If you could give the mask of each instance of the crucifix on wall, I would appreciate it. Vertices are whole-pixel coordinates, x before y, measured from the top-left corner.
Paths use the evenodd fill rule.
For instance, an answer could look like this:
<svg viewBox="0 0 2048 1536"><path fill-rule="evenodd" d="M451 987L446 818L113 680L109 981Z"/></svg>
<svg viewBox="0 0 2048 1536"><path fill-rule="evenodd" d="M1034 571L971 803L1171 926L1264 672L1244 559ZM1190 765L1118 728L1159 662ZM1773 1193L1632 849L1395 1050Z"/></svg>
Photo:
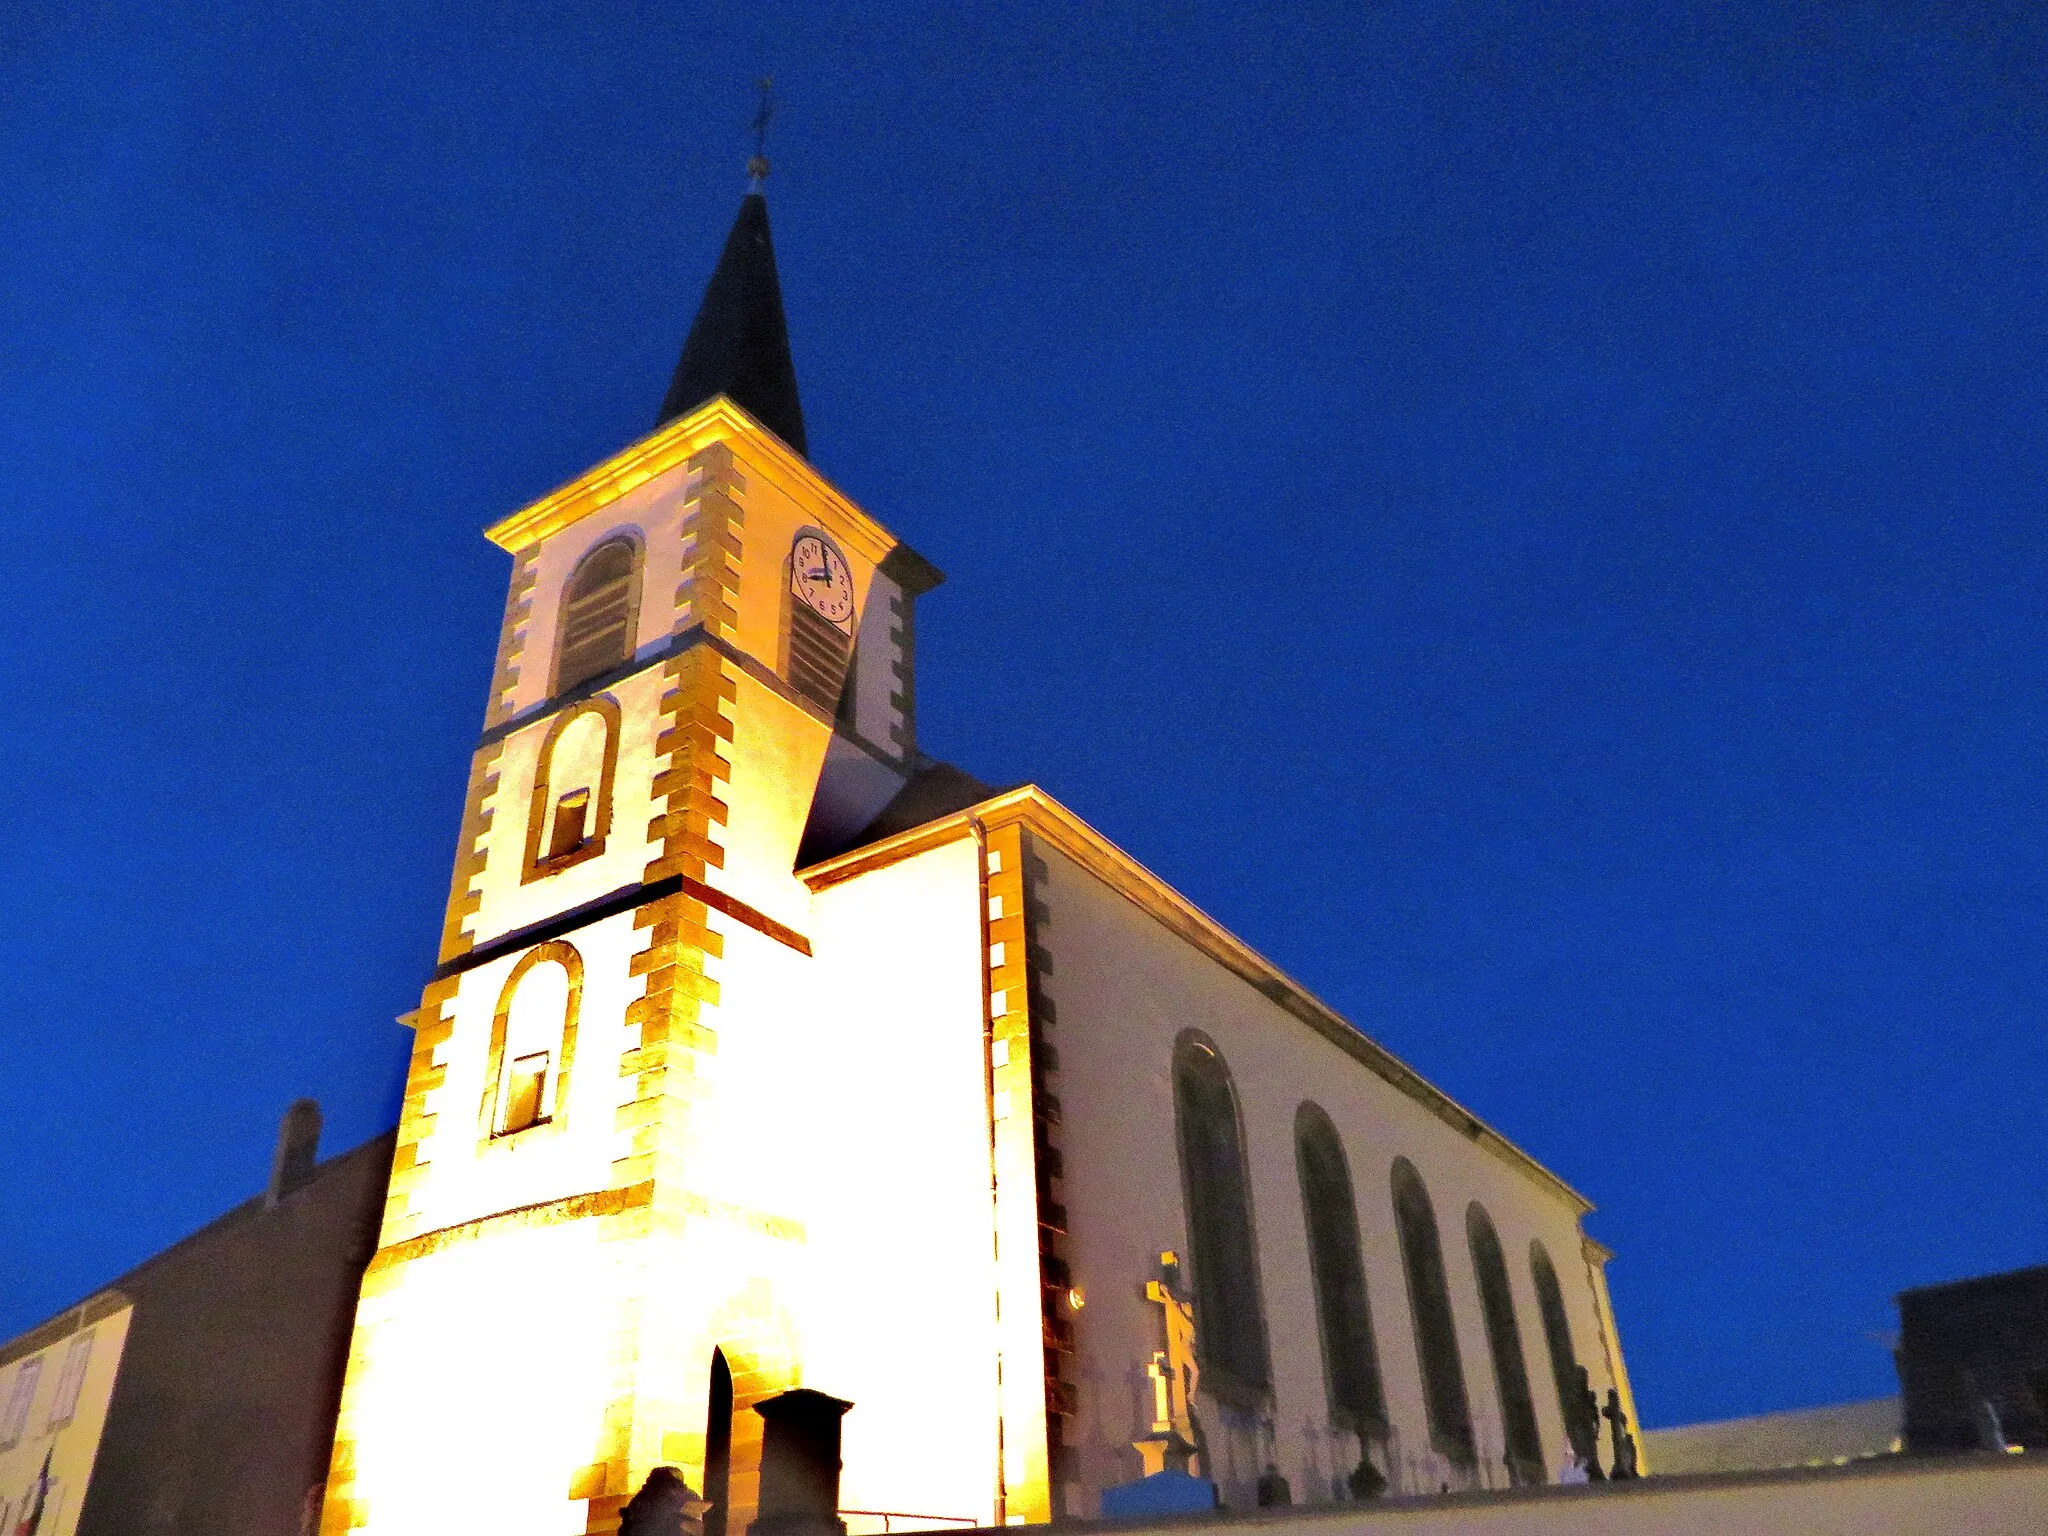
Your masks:
<svg viewBox="0 0 2048 1536"><path fill-rule="evenodd" d="M1149 1433L1132 1442L1141 1457L1146 1477L1168 1470L1201 1475L1198 1463L1199 1430L1194 1415L1194 1401L1200 1378L1195 1348L1195 1321L1192 1301L1182 1294L1179 1256L1171 1250L1160 1255L1160 1276L1145 1283L1144 1299L1160 1308L1162 1348L1154 1352L1145 1369L1153 1390L1153 1417Z"/></svg>

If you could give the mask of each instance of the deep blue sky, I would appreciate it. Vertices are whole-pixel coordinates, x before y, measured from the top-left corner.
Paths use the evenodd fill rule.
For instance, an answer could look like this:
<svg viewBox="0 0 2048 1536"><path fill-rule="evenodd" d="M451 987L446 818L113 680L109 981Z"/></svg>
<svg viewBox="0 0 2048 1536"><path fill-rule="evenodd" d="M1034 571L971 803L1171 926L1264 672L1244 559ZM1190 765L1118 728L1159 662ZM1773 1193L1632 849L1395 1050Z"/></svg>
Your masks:
<svg viewBox="0 0 2048 1536"><path fill-rule="evenodd" d="M313 5L10 6L0 47L0 473L11 514L0 990L0 1337L34 1321L258 1188L284 1104L317 1094L338 1149L391 1122L408 1038L394 1025L429 968L508 563L476 530L646 431L741 188L752 77L778 77L771 202L815 462L952 576L920 611L925 744L991 780L1035 779L1592 1197L1642 1408L1652 1425L1888 1392L1895 1289L2048 1259L2044 1181L2048 486L2048 26L2037 3L1466 4L933 6Z"/></svg>

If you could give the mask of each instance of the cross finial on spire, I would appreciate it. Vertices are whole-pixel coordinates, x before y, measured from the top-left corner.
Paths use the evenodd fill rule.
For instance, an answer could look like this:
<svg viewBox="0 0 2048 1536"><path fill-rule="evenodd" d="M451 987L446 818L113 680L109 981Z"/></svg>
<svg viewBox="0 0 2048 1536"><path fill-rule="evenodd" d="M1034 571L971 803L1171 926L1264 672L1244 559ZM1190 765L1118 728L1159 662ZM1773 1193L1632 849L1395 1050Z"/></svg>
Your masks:
<svg viewBox="0 0 2048 1536"><path fill-rule="evenodd" d="M769 163L765 155L766 134L773 115L772 77L761 77L757 83L760 99L752 124L755 138L755 150L747 166L750 179L749 193L758 194L763 191L765 179L769 171Z"/></svg>
<svg viewBox="0 0 2048 1536"><path fill-rule="evenodd" d="M804 427L762 186L769 167L762 151L772 108L769 80L760 80L761 104L754 121L756 153L748 165L752 179L689 332L656 423L664 425L718 395L726 396L801 455L806 451Z"/></svg>

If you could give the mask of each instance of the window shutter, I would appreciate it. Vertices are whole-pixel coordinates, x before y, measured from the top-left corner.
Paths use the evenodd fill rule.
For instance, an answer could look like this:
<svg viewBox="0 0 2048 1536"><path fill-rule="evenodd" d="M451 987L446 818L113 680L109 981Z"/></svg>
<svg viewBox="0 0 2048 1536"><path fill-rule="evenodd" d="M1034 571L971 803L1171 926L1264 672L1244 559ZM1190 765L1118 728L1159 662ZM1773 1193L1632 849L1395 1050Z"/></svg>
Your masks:
<svg viewBox="0 0 2048 1536"><path fill-rule="evenodd" d="M4 1422L0 1422L0 1450L10 1448L19 1443L23 1436L43 1367L43 1357L39 1355L26 1360L18 1369L8 1403Z"/></svg>
<svg viewBox="0 0 2048 1536"><path fill-rule="evenodd" d="M75 1337L68 1350L58 1382L55 1397L47 1427L53 1429L67 1423L74 1417L93 1343L93 1333L87 1332Z"/></svg>

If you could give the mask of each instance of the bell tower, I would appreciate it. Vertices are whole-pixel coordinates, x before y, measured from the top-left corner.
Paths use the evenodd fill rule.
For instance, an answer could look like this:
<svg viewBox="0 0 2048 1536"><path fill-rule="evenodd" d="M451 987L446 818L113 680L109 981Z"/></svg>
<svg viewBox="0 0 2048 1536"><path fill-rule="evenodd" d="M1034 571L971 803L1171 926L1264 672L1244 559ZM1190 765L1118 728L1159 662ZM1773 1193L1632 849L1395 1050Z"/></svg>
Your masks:
<svg viewBox="0 0 2048 1536"><path fill-rule="evenodd" d="M746 1407L865 1347L846 1298L847 1226L818 1163L861 1132L861 1114L823 1063L841 1059L832 978L814 943L813 899L794 869L869 824L916 770L912 605L942 578L811 467L761 184L761 164L724 247L651 434L487 531L513 562L489 699L470 771L438 961L421 998L381 1240L363 1284L320 1531L561 1533L615 1530L620 1507L655 1465L676 1464L697 1487L726 1465L725 1531L742 1536L755 1498L759 1420ZM706 1418L714 1376L735 1409L729 1432ZM980 1127L980 1059L960 1058Z"/></svg>

